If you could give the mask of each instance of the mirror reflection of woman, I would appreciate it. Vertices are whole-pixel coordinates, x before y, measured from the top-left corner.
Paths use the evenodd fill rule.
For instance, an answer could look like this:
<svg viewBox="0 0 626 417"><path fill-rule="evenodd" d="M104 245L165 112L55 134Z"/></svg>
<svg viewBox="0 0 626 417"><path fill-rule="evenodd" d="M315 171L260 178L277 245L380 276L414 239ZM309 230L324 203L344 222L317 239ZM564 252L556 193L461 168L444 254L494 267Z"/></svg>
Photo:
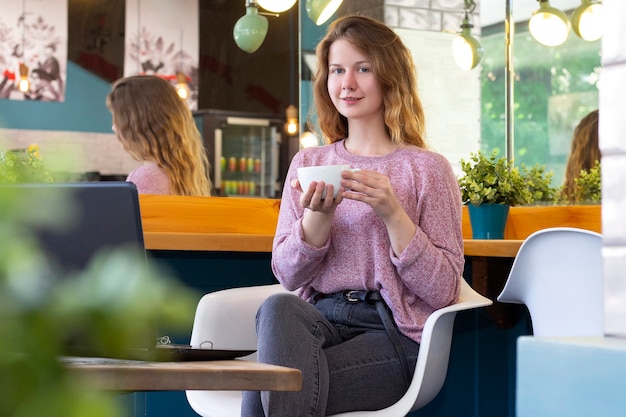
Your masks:
<svg viewBox="0 0 626 417"><path fill-rule="evenodd" d="M157 76L140 75L123 78L115 82L107 98L106 103L113 116L113 129L125 150L143 164L128 175L127 180L135 184L140 194L165 194L195 196L208 196L211 192L211 184L208 174L209 164L200 133L186 104L177 94L174 86L167 81Z"/></svg>
<svg viewBox="0 0 626 417"><path fill-rule="evenodd" d="M599 147L599 110L595 109L582 118L574 130L573 136L571 144L571 149L566 168L565 175L565 181L563 187L563 193L564 197L574 203L577 187L576 180L580 175L582 170L589 172L595 165L601 161L601 153Z"/></svg>

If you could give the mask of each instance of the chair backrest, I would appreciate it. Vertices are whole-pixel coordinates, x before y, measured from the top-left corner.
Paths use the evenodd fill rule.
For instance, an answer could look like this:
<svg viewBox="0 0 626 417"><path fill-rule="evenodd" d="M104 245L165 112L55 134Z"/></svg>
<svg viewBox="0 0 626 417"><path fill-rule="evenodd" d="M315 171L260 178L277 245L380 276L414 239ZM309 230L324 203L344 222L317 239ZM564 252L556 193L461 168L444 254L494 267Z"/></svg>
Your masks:
<svg viewBox="0 0 626 417"><path fill-rule="evenodd" d="M334 417L385 417L404 416L411 411L422 407L432 400L442 388L447 372L454 320L456 312L491 305L492 302L474 291L462 278L459 302L431 313L425 324L415 371L411 384L405 395L395 404L382 410L374 411L358 411L338 414ZM216 348L245 349L256 349L255 315L258 307L264 299L272 293L286 291L279 284L254 287L229 289L205 295L198 305L192 331L191 344L198 345L207 340L211 340ZM240 415L241 393L232 391L187 391L187 398L192 408L199 414L206 417L234 417Z"/></svg>
<svg viewBox="0 0 626 417"><path fill-rule="evenodd" d="M210 341L215 349L255 350L257 345L255 318L258 309L263 301L272 294L286 291L280 284L246 287L241 287L217 291L203 295L197 307L192 330L190 344L197 347L201 346L203 342ZM194 391L186 391L187 400L196 413L205 417L240 417L242 396L240 391ZM256 353L241 359L256 361Z"/></svg>
<svg viewBox="0 0 626 417"><path fill-rule="evenodd" d="M603 300L604 296L602 266L602 239L600 234L587 230L572 228L550 228L538 231L529 236L522 245L514 262L504 289L498 297L498 301L524 304L528 307L535 336L601 336L603 332Z"/></svg>

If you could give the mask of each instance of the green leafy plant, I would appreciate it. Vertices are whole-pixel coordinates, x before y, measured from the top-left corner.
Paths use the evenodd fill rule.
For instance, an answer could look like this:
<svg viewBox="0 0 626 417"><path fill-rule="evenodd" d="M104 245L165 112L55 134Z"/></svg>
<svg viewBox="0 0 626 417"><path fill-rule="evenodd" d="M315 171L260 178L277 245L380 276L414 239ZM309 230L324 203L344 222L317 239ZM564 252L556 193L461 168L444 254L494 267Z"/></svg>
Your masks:
<svg viewBox="0 0 626 417"><path fill-rule="evenodd" d="M498 157L498 152L494 151L488 156L481 151L470 154L469 161L461 159L461 168L465 175L458 180L461 191L463 204L471 204L476 206L484 204L503 204L513 206L527 204L532 201L532 195L526 184L526 180L517 167L513 167L511 162L505 157Z"/></svg>
<svg viewBox="0 0 626 417"><path fill-rule="evenodd" d="M32 145L25 149L13 151L0 152L0 183L17 183L40 182L53 182L53 177L46 168L44 163L40 157L39 149L37 145Z"/></svg>
<svg viewBox="0 0 626 417"><path fill-rule="evenodd" d="M575 187L574 191L571 195L567 195L565 187L561 187L560 193L557 197L558 203L565 204L601 204L601 163L597 160L593 167L587 171L583 168L577 178L574 179Z"/></svg>
<svg viewBox="0 0 626 417"><path fill-rule="evenodd" d="M557 197L559 190L555 187L552 186L553 171L546 171L545 166L537 164L530 168L522 164L522 175L531 194L532 199L530 203L535 203L539 202L544 203L553 203Z"/></svg>

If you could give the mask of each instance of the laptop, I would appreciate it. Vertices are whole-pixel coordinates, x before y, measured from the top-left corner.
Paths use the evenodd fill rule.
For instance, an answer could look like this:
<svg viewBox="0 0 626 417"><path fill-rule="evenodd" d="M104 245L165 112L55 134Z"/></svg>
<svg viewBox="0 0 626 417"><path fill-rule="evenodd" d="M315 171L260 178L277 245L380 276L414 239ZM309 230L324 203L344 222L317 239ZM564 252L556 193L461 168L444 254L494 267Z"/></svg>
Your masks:
<svg viewBox="0 0 626 417"><path fill-rule="evenodd" d="M50 208L45 202L55 199L71 202L65 209L70 211L71 223L62 227L52 228L34 227L32 231L40 246L44 255L55 270L69 273L82 270L88 266L95 254L104 249L135 249L141 254L140 261L148 268L149 264L144 242L138 193L135 185L131 182L119 181L106 182L42 183L7 185L1 185L5 189L10 188L12 194L18 198L28 198L37 195L37 203L30 208L43 213ZM181 344L157 343L156 325L153 321L145 323L145 333L149 336L126 354L120 355L119 359L140 359L166 361L210 360L227 359L248 355L254 351L224 351L193 347ZM97 353L91 352L78 334L67 342L66 353L73 356L101 356Z"/></svg>

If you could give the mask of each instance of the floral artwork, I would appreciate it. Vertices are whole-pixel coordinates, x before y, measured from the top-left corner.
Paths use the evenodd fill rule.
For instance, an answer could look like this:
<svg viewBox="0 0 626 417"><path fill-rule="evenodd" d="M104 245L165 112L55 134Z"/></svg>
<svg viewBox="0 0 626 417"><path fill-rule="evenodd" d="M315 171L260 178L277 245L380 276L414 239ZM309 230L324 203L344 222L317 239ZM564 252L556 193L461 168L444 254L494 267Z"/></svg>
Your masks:
<svg viewBox="0 0 626 417"><path fill-rule="evenodd" d="M67 0L59 0L10 2L6 0L0 0L0 6L4 12L0 15L0 99L45 101L64 102L67 64Z"/></svg>
<svg viewBox="0 0 626 417"><path fill-rule="evenodd" d="M140 74L147 74L156 75L169 80L175 85L179 85L183 80L186 84L187 92L186 102L191 110L197 110L198 92L198 62L199 50L198 5L197 0L182 0L175 2L167 0L126 0L126 40L124 70L125 76Z"/></svg>

